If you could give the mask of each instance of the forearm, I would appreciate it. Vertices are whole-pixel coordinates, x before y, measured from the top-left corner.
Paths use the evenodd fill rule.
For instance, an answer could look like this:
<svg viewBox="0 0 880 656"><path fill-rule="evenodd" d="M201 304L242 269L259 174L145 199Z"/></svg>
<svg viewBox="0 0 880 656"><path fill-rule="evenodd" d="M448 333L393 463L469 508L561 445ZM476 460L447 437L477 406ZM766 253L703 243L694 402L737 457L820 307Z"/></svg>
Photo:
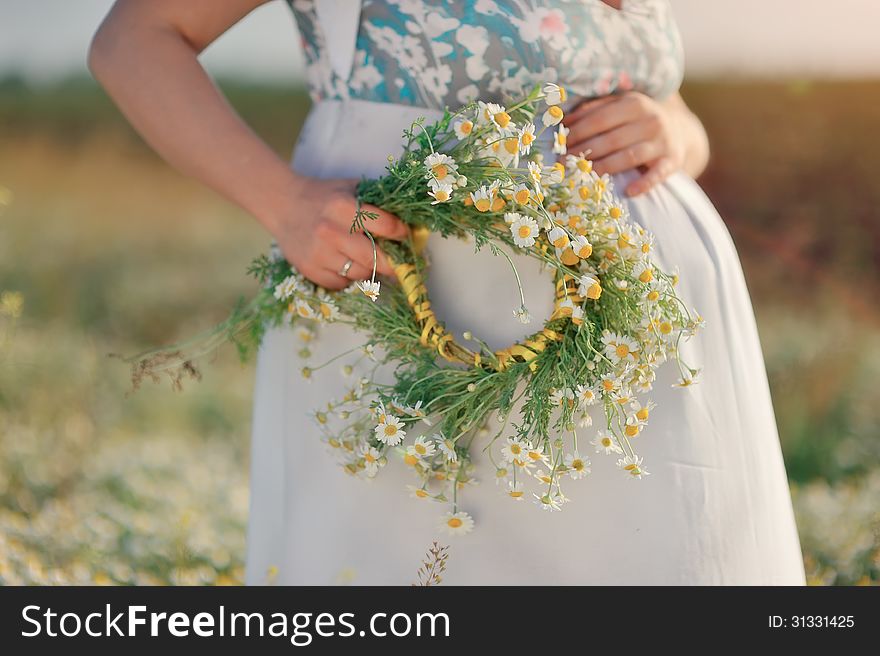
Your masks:
<svg viewBox="0 0 880 656"><path fill-rule="evenodd" d="M708 137L700 119L690 110L679 94L675 94L663 102L663 103L671 113L678 127L678 134L683 143L684 151L683 170L694 178L699 177L704 171L709 161L710 151Z"/></svg>
<svg viewBox="0 0 880 656"><path fill-rule="evenodd" d="M243 123L213 83L198 61L196 48L178 32L168 26L138 23L129 25L115 25L113 29L100 29L95 38L88 58L91 70L135 128L156 151L175 167L205 183L253 215L270 230L287 203L297 178L285 163Z"/></svg>

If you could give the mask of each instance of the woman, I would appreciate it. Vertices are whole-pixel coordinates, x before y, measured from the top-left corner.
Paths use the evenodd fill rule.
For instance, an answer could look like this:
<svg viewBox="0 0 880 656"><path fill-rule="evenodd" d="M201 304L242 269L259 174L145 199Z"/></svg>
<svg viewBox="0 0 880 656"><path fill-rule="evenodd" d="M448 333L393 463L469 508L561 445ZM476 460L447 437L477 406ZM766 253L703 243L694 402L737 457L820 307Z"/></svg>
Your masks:
<svg viewBox="0 0 880 656"><path fill-rule="evenodd" d="M707 327L689 347L688 360L704 369L700 384L672 391L674 372L662 367L653 393L658 404L639 446L654 475L635 485L598 456L590 478L563 513L542 513L512 502L487 484L469 493L465 506L479 524L473 533L454 540L446 582L474 584L803 584L804 573L762 357L750 302L734 247L717 213L693 181L707 163L708 147L703 129L676 92L682 77L680 43L665 0L472 0L456 3L422 0L293 0L292 7L304 42L313 105L289 168L238 119L198 64L197 53L264 0L119 0L98 32L90 52L90 67L137 129L172 164L203 181L252 214L274 238L286 258L309 279L335 290L368 276L373 254L365 237L348 233L355 207L354 178L381 174L388 155L399 152L401 131L420 115L433 120L444 105L455 107L474 98L500 101L540 81L555 81L569 88L568 141L571 152L589 151L598 172L612 174L636 221L656 234L658 261L681 272L680 295L707 319ZM251 583L409 583L426 546L436 535L437 514L400 492L409 479L402 467L388 467L381 481L368 485L340 474L314 435L309 413L341 388L341 374L328 370L312 384L301 379L295 353L301 348L291 331L270 331L259 356L255 402L247 580ZM506 303L493 302L498 287L509 286L508 270L460 241L432 238L428 246L432 266L429 286L436 312L456 334L468 329L499 348L523 336L523 327L498 319L510 313ZM517 260L530 309L550 311L551 286L532 261L522 256ZM361 342L345 326L330 325L313 348L316 363ZM379 210L374 233L394 240L407 233L399 219ZM478 479L492 481L493 468L476 454ZM379 257L379 273L390 274L386 260Z"/></svg>

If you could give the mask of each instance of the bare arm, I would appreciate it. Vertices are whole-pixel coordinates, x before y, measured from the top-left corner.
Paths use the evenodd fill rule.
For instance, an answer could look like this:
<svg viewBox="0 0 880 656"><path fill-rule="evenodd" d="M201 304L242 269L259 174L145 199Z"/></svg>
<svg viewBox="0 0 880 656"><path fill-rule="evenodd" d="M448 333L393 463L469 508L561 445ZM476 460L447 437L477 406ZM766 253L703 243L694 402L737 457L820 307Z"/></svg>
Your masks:
<svg viewBox="0 0 880 656"><path fill-rule="evenodd" d="M678 122L680 139L683 145L684 157L682 169L694 178L699 177L707 167L710 153L708 137L701 121L689 108L679 93L675 93L661 103L670 112L673 121Z"/></svg>
<svg viewBox="0 0 880 656"><path fill-rule="evenodd" d="M225 31L266 0L117 0L92 41L88 66L138 132L171 164L185 173L199 179L253 215L278 241L286 257L311 279L333 289L345 286L348 281L336 274L348 258L356 262L350 277L366 277L373 255L364 236L347 234L354 212L353 181L342 180L320 181L297 176L235 113L199 63L197 55ZM382 212L380 221L370 224L374 233L399 239L406 231L393 216ZM387 262L380 267L388 274Z"/></svg>

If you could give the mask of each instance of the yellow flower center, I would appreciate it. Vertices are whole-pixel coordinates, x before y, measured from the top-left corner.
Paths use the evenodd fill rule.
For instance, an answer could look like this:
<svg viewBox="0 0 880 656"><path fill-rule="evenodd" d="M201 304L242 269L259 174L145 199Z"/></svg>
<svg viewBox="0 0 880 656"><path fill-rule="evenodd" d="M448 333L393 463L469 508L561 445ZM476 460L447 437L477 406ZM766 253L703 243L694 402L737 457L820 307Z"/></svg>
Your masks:
<svg viewBox="0 0 880 656"><path fill-rule="evenodd" d="M460 528L463 524L463 522L460 518L452 517L447 522L448 526L454 529Z"/></svg>
<svg viewBox="0 0 880 656"><path fill-rule="evenodd" d="M580 471L584 470L585 466L584 461L580 459L576 459L572 461L571 468L575 470L576 471Z"/></svg>
<svg viewBox="0 0 880 656"><path fill-rule="evenodd" d="M460 132L465 135L469 135L473 128L473 123L470 121L464 121L460 126Z"/></svg>
<svg viewBox="0 0 880 656"><path fill-rule="evenodd" d="M491 207L492 211L497 212L502 210L505 206L505 202L503 198L499 195L492 200Z"/></svg>
<svg viewBox="0 0 880 656"><path fill-rule="evenodd" d="M512 444L509 449L511 454L515 455L519 455L523 452L520 446L516 444Z"/></svg>
<svg viewBox="0 0 880 656"><path fill-rule="evenodd" d="M610 208L609 213L610 217L615 220L620 218L622 214L622 212L620 208L615 206L615 207Z"/></svg>
<svg viewBox="0 0 880 656"><path fill-rule="evenodd" d="M611 380L603 380L602 383L603 389L608 392L612 391L614 388L614 382Z"/></svg>
<svg viewBox="0 0 880 656"><path fill-rule="evenodd" d="M495 114L494 116L494 120L497 125L502 128L506 128L511 119L508 113L502 111Z"/></svg>
<svg viewBox="0 0 880 656"><path fill-rule="evenodd" d="M520 189L515 193L514 198L517 203L524 205L528 203L530 195L529 189Z"/></svg>
<svg viewBox="0 0 880 656"><path fill-rule="evenodd" d="M524 495L523 491L519 490L510 490L509 492L509 496L513 498L520 498Z"/></svg>
<svg viewBox="0 0 880 656"><path fill-rule="evenodd" d="M562 253L560 257L561 261L565 264L569 266L573 266L577 264L579 260L578 255L576 255L572 249L566 248Z"/></svg>
<svg viewBox="0 0 880 656"><path fill-rule="evenodd" d="M602 291L601 287L598 283L594 283L587 289L587 297L593 300L598 299L601 295Z"/></svg>
<svg viewBox="0 0 880 656"><path fill-rule="evenodd" d="M619 358L624 358L628 356L630 352L628 345L624 344L618 344L615 350L616 354Z"/></svg>
<svg viewBox="0 0 880 656"><path fill-rule="evenodd" d="M448 167L444 164L440 163L433 166L432 171L435 177L439 179L444 179L448 174Z"/></svg>
<svg viewBox="0 0 880 656"><path fill-rule="evenodd" d="M555 105L548 108L548 112L553 119L557 120L561 120L564 114L562 108Z"/></svg>
<svg viewBox="0 0 880 656"><path fill-rule="evenodd" d="M505 139L504 144L505 149L509 154L514 155L518 152L519 148L519 140L515 137Z"/></svg>
<svg viewBox="0 0 880 656"><path fill-rule="evenodd" d="M643 283L647 283L653 280L653 273L651 269L646 269L639 275L639 280Z"/></svg>
<svg viewBox="0 0 880 656"><path fill-rule="evenodd" d="M527 225L521 225L518 230L518 234L520 238L528 238L531 234L531 227Z"/></svg>
<svg viewBox="0 0 880 656"><path fill-rule="evenodd" d="M418 458L415 456L411 454L407 454L404 456L404 460L405 464L410 465L414 465L418 463Z"/></svg>
<svg viewBox="0 0 880 656"><path fill-rule="evenodd" d="M641 421L646 421L649 417L649 408L644 407L639 409L636 413L636 417Z"/></svg>
<svg viewBox="0 0 880 656"><path fill-rule="evenodd" d="M372 454L368 452L364 454L364 458L366 462L372 463L377 461L377 458L372 455Z"/></svg>
<svg viewBox="0 0 880 656"><path fill-rule="evenodd" d="M481 198L475 201L475 206L477 210L481 212L485 212L489 210L491 206L491 200L487 198Z"/></svg>
<svg viewBox="0 0 880 656"><path fill-rule="evenodd" d="M660 323L659 328L660 332L665 335L672 333L672 327L671 323L665 321Z"/></svg>
<svg viewBox="0 0 880 656"><path fill-rule="evenodd" d="M581 186L578 190L579 195L581 199L585 201L589 199L592 193L591 187L586 186Z"/></svg>
<svg viewBox="0 0 880 656"><path fill-rule="evenodd" d="M384 430L385 436L393 436L397 434L398 430L397 425L390 424L385 426Z"/></svg>
<svg viewBox="0 0 880 656"><path fill-rule="evenodd" d="M588 160L584 159L579 159L577 162L577 167L582 173L587 174L592 171L592 162Z"/></svg>
<svg viewBox="0 0 880 656"><path fill-rule="evenodd" d="M653 290L648 293L647 298L649 301L654 302L658 300L660 295L658 291L657 290Z"/></svg>
<svg viewBox="0 0 880 656"><path fill-rule="evenodd" d="M538 461L542 458L542 454L539 452L535 451L531 451L528 453L528 457L534 461Z"/></svg>
<svg viewBox="0 0 880 656"><path fill-rule="evenodd" d="M556 134L556 140L559 145L565 146L567 143L567 135L561 132Z"/></svg>
<svg viewBox="0 0 880 656"><path fill-rule="evenodd" d="M425 498L429 496L428 492L426 490L422 489L417 489L415 492L415 496L421 498Z"/></svg>
<svg viewBox="0 0 880 656"><path fill-rule="evenodd" d="M524 132L521 136L521 140L523 144L528 146L533 142L535 138L533 134L529 132Z"/></svg>
<svg viewBox="0 0 880 656"><path fill-rule="evenodd" d="M579 249L577 254L581 259L585 259L589 257L592 253L592 245L588 243L582 245Z"/></svg>
<svg viewBox="0 0 880 656"><path fill-rule="evenodd" d="M606 447L610 447L612 444L612 440L608 437L603 437L601 441L602 446Z"/></svg>
<svg viewBox="0 0 880 656"><path fill-rule="evenodd" d="M442 189L438 189L434 195L435 199L442 202L448 201L450 196L447 191Z"/></svg>
<svg viewBox="0 0 880 656"><path fill-rule="evenodd" d="M636 436L639 432L639 426L631 424L626 426L624 430L626 436L631 438Z"/></svg>

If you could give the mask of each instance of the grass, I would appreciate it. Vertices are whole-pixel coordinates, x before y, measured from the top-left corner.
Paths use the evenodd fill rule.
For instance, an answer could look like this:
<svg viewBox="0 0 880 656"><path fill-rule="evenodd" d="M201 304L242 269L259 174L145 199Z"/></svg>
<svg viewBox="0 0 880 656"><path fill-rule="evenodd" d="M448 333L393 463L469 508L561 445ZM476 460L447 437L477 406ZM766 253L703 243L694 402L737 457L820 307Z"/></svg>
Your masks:
<svg viewBox="0 0 880 656"><path fill-rule="evenodd" d="M253 363L240 364L231 348L219 354L201 383L179 394L151 385L128 397L128 370L107 353L130 353L185 337L218 321L254 284L242 274L253 255L264 250L269 240L256 223L197 184L172 171L144 146L95 86L80 79L38 90L9 79L0 84L0 183L12 196L0 212L0 290L22 291L25 305L18 321L0 311L0 583L237 583L241 581L247 501L247 461ZM880 401L875 382L880 375L880 323L875 305L880 277L880 146L879 82L853 83L704 83L687 85L683 94L706 123L713 142L713 163L702 182L732 229L753 294L811 583L824 584L876 583L880 578L880 482ZM308 101L300 89L224 84L233 103L280 154L288 157Z"/></svg>

